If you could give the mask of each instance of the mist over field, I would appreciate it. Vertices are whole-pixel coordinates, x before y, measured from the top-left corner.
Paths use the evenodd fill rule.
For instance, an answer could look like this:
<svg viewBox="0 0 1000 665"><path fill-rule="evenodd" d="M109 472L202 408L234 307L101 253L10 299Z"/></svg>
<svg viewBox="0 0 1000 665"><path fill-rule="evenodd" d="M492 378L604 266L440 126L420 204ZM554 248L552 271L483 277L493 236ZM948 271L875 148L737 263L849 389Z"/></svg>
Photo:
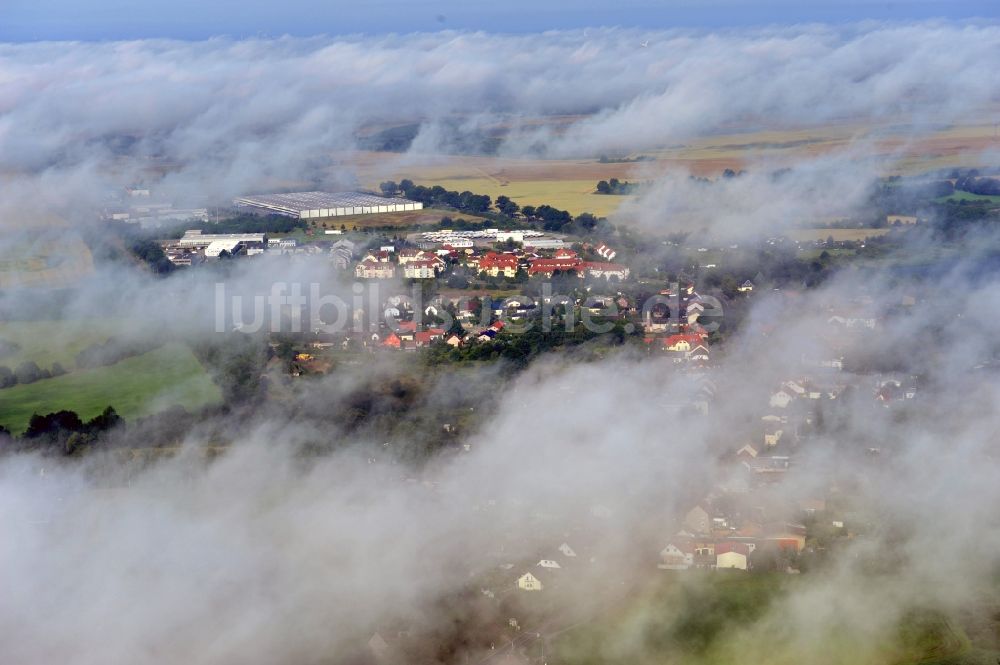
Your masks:
<svg viewBox="0 0 1000 665"><path fill-rule="evenodd" d="M748 294L711 283L732 325L712 341L712 363L688 366L650 350L659 342L588 337L574 346L452 362L381 350L362 362L342 355L317 376L299 377L273 358L293 343L229 323L219 330L219 285L248 304L280 284L314 284L348 302L368 294L331 269L328 255L235 260L159 275L113 242L86 273L60 289L0 289L0 326L38 321L47 346L76 357L97 321L113 328L117 345L169 340L189 348L219 387L220 400L197 414L154 408L108 430L79 457L35 449L0 434L0 571L0 662L9 663L498 663L678 662L821 663L992 662L1000 651L999 376L1000 244L990 223L947 226L932 198L915 205L914 228L822 247L801 260L782 234L824 221L870 217L875 183L898 170L909 147L937 128L988 123L1000 100L1000 28L994 23L941 21L666 31L608 28L517 35L454 31L380 36L0 44L0 239L3 270L71 235L98 237L108 192L139 183L186 205L223 206L248 191L357 188L365 153L381 152L385 173L419 160L487 154L510 160L585 160L655 151L717 135L849 125L885 132L863 131L830 149L789 158L765 148L743 158L745 173L698 178L680 165L635 164L642 187L611 215L609 240L644 277L643 296L706 285L716 262L758 282ZM686 515L698 505L719 507L735 523L810 529L806 549L793 561L759 559L770 572L661 570L661 549L690 535ZM767 437L783 425L786 438L774 458L795 460L782 482L758 482L740 452L748 443L769 457ZM563 566L542 596L517 588L517 577L555 558ZM996 167L997 143L969 141L964 158ZM724 591L739 575L766 581L767 591ZM805 265L783 282L763 263ZM386 281L383 292L421 293L401 277ZM372 249L403 234L370 230ZM409 127L407 140L389 146L398 127ZM0 414L13 407L2 387Z"/></svg>
<svg viewBox="0 0 1000 665"><path fill-rule="evenodd" d="M161 191L195 201L218 203L252 189L299 181L348 186L355 177L349 160L331 160L332 152L359 148L359 137L393 124L420 123L411 149L426 153L475 149L485 140L478 130L500 124L506 128L496 149L502 154L581 157L667 146L728 128L809 126L836 120L900 120L901 135L970 117L995 103L1000 81L993 63L1000 36L995 24L924 23L843 27L805 26L710 32L686 30L655 32L619 29L549 32L540 37L451 32L363 38L290 38L186 42L165 40L6 44L0 46L0 164L5 180L4 206L74 210L80 204L99 202L100 185L141 177L147 169L167 171L157 185ZM521 122L550 115L580 116L559 129Z"/></svg>

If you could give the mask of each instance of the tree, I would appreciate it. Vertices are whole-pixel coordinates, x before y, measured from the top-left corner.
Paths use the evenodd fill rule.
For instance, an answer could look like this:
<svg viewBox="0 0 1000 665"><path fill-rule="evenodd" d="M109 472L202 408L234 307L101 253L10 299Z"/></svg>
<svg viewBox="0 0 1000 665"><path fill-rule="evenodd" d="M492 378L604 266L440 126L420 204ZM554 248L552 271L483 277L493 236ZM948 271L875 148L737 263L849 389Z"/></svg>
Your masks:
<svg viewBox="0 0 1000 665"><path fill-rule="evenodd" d="M380 184L380 189L385 196L394 196L398 193L399 189L398 185L393 181L386 181L381 183Z"/></svg>
<svg viewBox="0 0 1000 665"><path fill-rule="evenodd" d="M24 361L19 365L15 371L15 375L19 384L30 384L43 378L42 371L34 361Z"/></svg>
<svg viewBox="0 0 1000 665"><path fill-rule="evenodd" d="M86 423L87 428L92 431L101 432L107 431L124 421L117 413L113 407L109 405L103 412Z"/></svg>
<svg viewBox="0 0 1000 665"><path fill-rule="evenodd" d="M66 371L62 365L58 362L54 362L51 367L51 371L50 372L52 377L62 376L62 375L66 374Z"/></svg>
<svg viewBox="0 0 1000 665"><path fill-rule="evenodd" d="M609 183L604 180L600 180L597 185L597 192L600 194L611 194L611 187Z"/></svg>
<svg viewBox="0 0 1000 665"><path fill-rule="evenodd" d="M18 380L14 372L8 367L4 366L0 366L0 389L10 387L16 385Z"/></svg>
<svg viewBox="0 0 1000 665"><path fill-rule="evenodd" d="M593 214L584 212L579 215L574 219L576 223L581 229L588 230L592 230L596 227L598 220Z"/></svg>
<svg viewBox="0 0 1000 665"><path fill-rule="evenodd" d="M44 415L34 414L29 421L29 425L24 435L25 439L34 439L49 436L58 436L63 433L79 432L84 430L83 422L75 412L65 410Z"/></svg>

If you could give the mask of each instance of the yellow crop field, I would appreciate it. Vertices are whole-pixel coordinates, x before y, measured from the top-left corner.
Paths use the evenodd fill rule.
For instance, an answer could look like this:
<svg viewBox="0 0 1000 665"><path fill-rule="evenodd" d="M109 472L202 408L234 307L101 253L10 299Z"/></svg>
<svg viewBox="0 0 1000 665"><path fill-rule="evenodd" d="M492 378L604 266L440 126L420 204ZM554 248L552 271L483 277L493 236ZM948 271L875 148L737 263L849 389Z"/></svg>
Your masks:
<svg viewBox="0 0 1000 665"><path fill-rule="evenodd" d="M849 241L856 241L863 240L869 237L876 237L888 233L889 229L873 229L869 228L855 229L827 228L819 228L815 229L798 229L787 232L787 235L794 240L801 241L825 240L831 236L836 242Z"/></svg>

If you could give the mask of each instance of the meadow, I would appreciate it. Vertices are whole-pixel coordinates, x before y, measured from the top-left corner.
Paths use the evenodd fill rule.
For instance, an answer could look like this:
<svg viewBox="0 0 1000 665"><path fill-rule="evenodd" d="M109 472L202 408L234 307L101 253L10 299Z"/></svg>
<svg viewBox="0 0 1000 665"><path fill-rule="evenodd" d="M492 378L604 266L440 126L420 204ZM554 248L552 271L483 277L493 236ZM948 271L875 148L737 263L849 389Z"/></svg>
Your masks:
<svg viewBox="0 0 1000 665"><path fill-rule="evenodd" d="M639 593L593 620L563 633L552 644L561 662L570 665L596 665L607 662L658 663L684 663L690 665L721 665L726 663L745 662L797 665L808 662L843 663L875 665L994 663L997 654L988 648L976 648L961 622L932 611L918 610L905 614L895 631L874 640L853 639L843 625L818 626L818 633L812 640L798 640L789 630L783 598L813 582L810 578L773 573L749 574L740 571L680 572L664 571Z"/></svg>
<svg viewBox="0 0 1000 665"><path fill-rule="evenodd" d="M170 343L151 352L124 360L109 366L77 371L61 376L0 390L0 424L15 433L24 432L33 413L43 414L65 409L75 411L84 420L94 417L110 405L126 420L154 413L173 406L180 406L191 410L222 401L221 392L187 346L177 343Z"/></svg>
<svg viewBox="0 0 1000 665"><path fill-rule="evenodd" d="M16 350L9 354L0 357L0 366L6 366L13 369L23 361L31 361L48 370L54 362L59 362L68 372L75 368L75 356L88 346L106 341L122 323L120 321L110 320L80 319L82 320L47 320L13 321L0 323L0 341L16 345Z"/></svg>

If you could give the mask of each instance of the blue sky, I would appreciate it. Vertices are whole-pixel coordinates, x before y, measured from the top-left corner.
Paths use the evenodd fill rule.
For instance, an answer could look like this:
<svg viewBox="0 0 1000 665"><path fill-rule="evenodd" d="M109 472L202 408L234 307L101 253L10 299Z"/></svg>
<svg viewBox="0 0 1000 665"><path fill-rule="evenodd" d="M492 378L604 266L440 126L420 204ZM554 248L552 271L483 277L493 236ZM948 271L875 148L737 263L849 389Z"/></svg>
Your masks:
<svg viewBox="0 0 1000 665"><path fill-rule="evenodd" d="M941 17L950 19L997 18L998 0L770 0L751 2L744 0L579 0L572 2L549 0L331 0L292 0L258 2L243 0L0 0L0 41L132 39L154 37L200 39L212 36L295 35L402 32L437 30L442 28L519 33L606 25L647 28L744 26L777 23L826 22L853 22L868 19L900 21Z"/></svg>

